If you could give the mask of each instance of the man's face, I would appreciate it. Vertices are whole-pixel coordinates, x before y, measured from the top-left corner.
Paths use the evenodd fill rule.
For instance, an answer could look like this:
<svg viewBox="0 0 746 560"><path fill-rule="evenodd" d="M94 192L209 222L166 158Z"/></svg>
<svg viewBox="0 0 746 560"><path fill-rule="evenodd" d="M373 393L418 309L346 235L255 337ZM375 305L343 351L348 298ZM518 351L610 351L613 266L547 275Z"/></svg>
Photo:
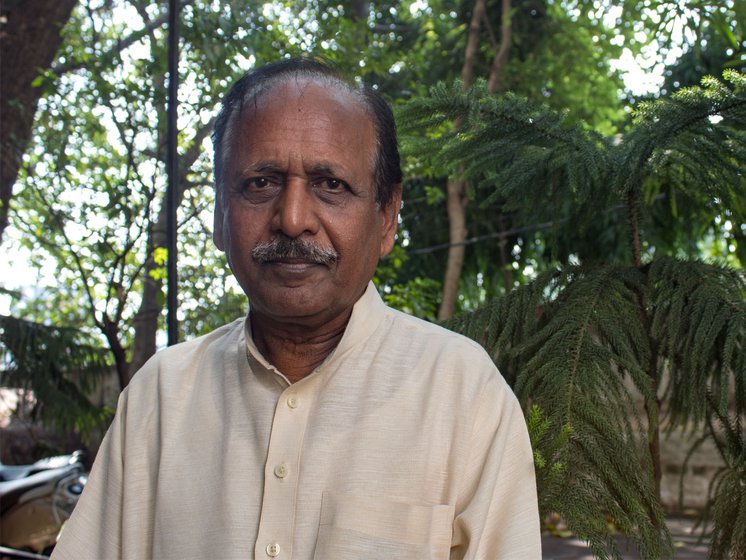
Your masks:
<svg viewBox="0 0 746 560"><path fill-rule="evenodd" d="M347 313L365 290L380 258L391 250L395 236L400 193L388 207L378 208L373 180L376 139L374 126L357 99L350 94L325 84L294 79L273 88L235 117L225 175L223 208L216 207L214 237L217 246L226 253L233 272L249 299L253 316L289 324L320 326ZM301 255L274 250L271 242L291 240L303 241L322 251L324 258L301 251Z"/></svg>

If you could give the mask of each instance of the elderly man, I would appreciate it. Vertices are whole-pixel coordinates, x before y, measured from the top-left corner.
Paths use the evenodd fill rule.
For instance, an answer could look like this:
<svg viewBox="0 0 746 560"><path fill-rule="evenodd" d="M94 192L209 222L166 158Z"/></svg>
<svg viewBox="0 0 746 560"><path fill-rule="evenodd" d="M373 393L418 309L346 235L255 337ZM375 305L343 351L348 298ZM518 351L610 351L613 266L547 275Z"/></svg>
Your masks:
<svg viewBox="0 0 746 560"><path fill-rule="evenodd" d="M323 63L291 59L262 68L239 79L225 99L214 133L216 201L214 239L249 299L249 315L204 337L159 352L134 378L120 398L117 414L99 453L88 486L55 551L55 559L365 559L540 559L539 526L531 450L519 404L484 351L470 340L386 307L371 282L378 260L393 248L401 199L401 176L392 111L378 95L350 84Z"/></svg>

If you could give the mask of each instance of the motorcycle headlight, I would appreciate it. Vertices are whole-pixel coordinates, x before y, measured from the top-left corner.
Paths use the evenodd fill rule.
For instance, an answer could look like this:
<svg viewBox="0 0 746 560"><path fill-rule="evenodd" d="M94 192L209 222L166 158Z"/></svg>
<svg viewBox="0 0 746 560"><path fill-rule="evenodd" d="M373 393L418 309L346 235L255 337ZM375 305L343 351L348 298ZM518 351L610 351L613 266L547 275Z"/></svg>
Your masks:
<svg viewBox="0 0 746 560"><path fill-rule="evenodd" d="M71 494L78 496L81 494L87 482L87 475L78 475L75 480L70 482L67 486L66 490Z"/></svg>

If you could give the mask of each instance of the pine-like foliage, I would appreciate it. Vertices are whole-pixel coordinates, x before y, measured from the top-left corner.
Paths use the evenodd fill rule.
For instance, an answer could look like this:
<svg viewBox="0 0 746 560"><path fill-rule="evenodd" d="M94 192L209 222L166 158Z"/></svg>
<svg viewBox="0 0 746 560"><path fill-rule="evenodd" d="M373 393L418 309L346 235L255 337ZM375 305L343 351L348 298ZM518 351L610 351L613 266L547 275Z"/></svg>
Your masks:
<svg viewBox="0 0 746 560"><path fill-rule="evenodd" d="M542 512L558 511L578 535L587 540L597 557L618 553L607 524L608 515L624 533L636 536L642 557L659 558L668 550L666 540L660 538L658 529L663 523L663 514L653 492L650 461L641 462L641 434L645 431L627 380L649 397L653 392L652 383L645 370L651 351L648 339L639 335L645 328L636 297L645 280L644 275L632 267L609 265L595 268L573 267L547 274L474 312L454 319L448 326L481 342L489 351L524 403L539 407L553 428L541 441L534 437L535 453L551 457L555 472L561 464L562 475L545 480L544 468L537 464ZM564 438L563 430L570 434L562 450L551 449L555 438Z"/></svg>
<svg viewBox="0 0 746 560"><path fill-rule="evenodd" d="M711 558L723 558L738 559L746 557L746 439L743 417L730 418L721 414L716 414L711 427L711 431L725 465L716 475L711 483L710 490L711 497L710 506L705 513L705 521L711 515L715 522L711 543Z"/></svg>
<svg viewBox="0 0 746 560"><path fill-rule="evenodd" d="M746 279L743 272L700 262L682 261L670 258L660 258L652 261L647 270L647 289L650 313L650 339L656 344L659 358L665 365L670 377L665 393L673 425L685 425L688 421L698 425L706 423L713 414L726 414L730 408L740 415L746 414Z"/></svg>
<svg viewBox="0 0 746 560"><path fill-rule="evenodd" d="M93 391L103 375L112 370L108 352L87 342L81 332L71 328L47 326L8 316L0 316L0 357L2 365L0 372L0 385L34 392L37 404L33 411L33 419L62 432L77 430L85 437L90 431L101 426L106 418L106 411L100 410L92 404L86 395Z"/></svg>
<svg viewBox="0 0 746 560"><path fill-rule="evenodd" d="M538 220L570 207L567 219L579 230L616 205L627 209L630 260L617 263L591 263L555 269L468 314L453 319L447 326L484 344L524 404L534 446L542 512L557 511L599 557L618 557L607 522L607 515L618 528L634 538L643 558L669 557L671 549L655 484L660 471L661 400L668 413L669 427L685 426L706 430L714 419L736 415L737 424L730 424L730 449L744 442L731 434L741 428L746 411L746 283L743 272L715 264L645 254L642 227L646 197L656 178L665 175L675 190L703 194L730 209L736 222L746 222L746 77L729 71L725 84L709 77L700 87L687 89L637 108L631 130L622 138L603 138L578 126L567 126L564 116L512 96L491 96L482 83L463 93L460 83L435 87L428 98L410 102L398 115L407 151L438 172L462 175L473 187L473 197L487 201L500 196L516 215ZM711 511L715 525L712 557L723 558L743 551L746 520L742 455L720 476ZM641 394L645 412L634 401ZM458 130L448 125L453 120L462 123Z"/></svg>

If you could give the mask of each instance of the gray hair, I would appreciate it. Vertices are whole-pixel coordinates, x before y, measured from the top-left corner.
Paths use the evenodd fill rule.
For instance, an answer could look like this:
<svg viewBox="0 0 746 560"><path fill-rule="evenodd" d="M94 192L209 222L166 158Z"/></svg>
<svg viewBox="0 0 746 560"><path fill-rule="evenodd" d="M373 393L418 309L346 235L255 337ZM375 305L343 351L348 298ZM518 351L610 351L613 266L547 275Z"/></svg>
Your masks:
<svg viewBox="0 0 746 560"><path fill-rule="evenodd" d="M217 199L215 203L222 206L225 168L230 154L235 117L240 115L245 106L256 103L262 94L291 79L306 79L340 87L356 97L369 115L376 131L377 143L374 161L374 181L377 202L382 208L391 203L396 188L401 182L403 177L397 143L395 122L390 106L378 93L368 88L362 88L345 79L336 69L318 60L303 58L294 58L272 63L248 72L234 84L224 98L212 135L214 151L214 176Z"/></svg>

